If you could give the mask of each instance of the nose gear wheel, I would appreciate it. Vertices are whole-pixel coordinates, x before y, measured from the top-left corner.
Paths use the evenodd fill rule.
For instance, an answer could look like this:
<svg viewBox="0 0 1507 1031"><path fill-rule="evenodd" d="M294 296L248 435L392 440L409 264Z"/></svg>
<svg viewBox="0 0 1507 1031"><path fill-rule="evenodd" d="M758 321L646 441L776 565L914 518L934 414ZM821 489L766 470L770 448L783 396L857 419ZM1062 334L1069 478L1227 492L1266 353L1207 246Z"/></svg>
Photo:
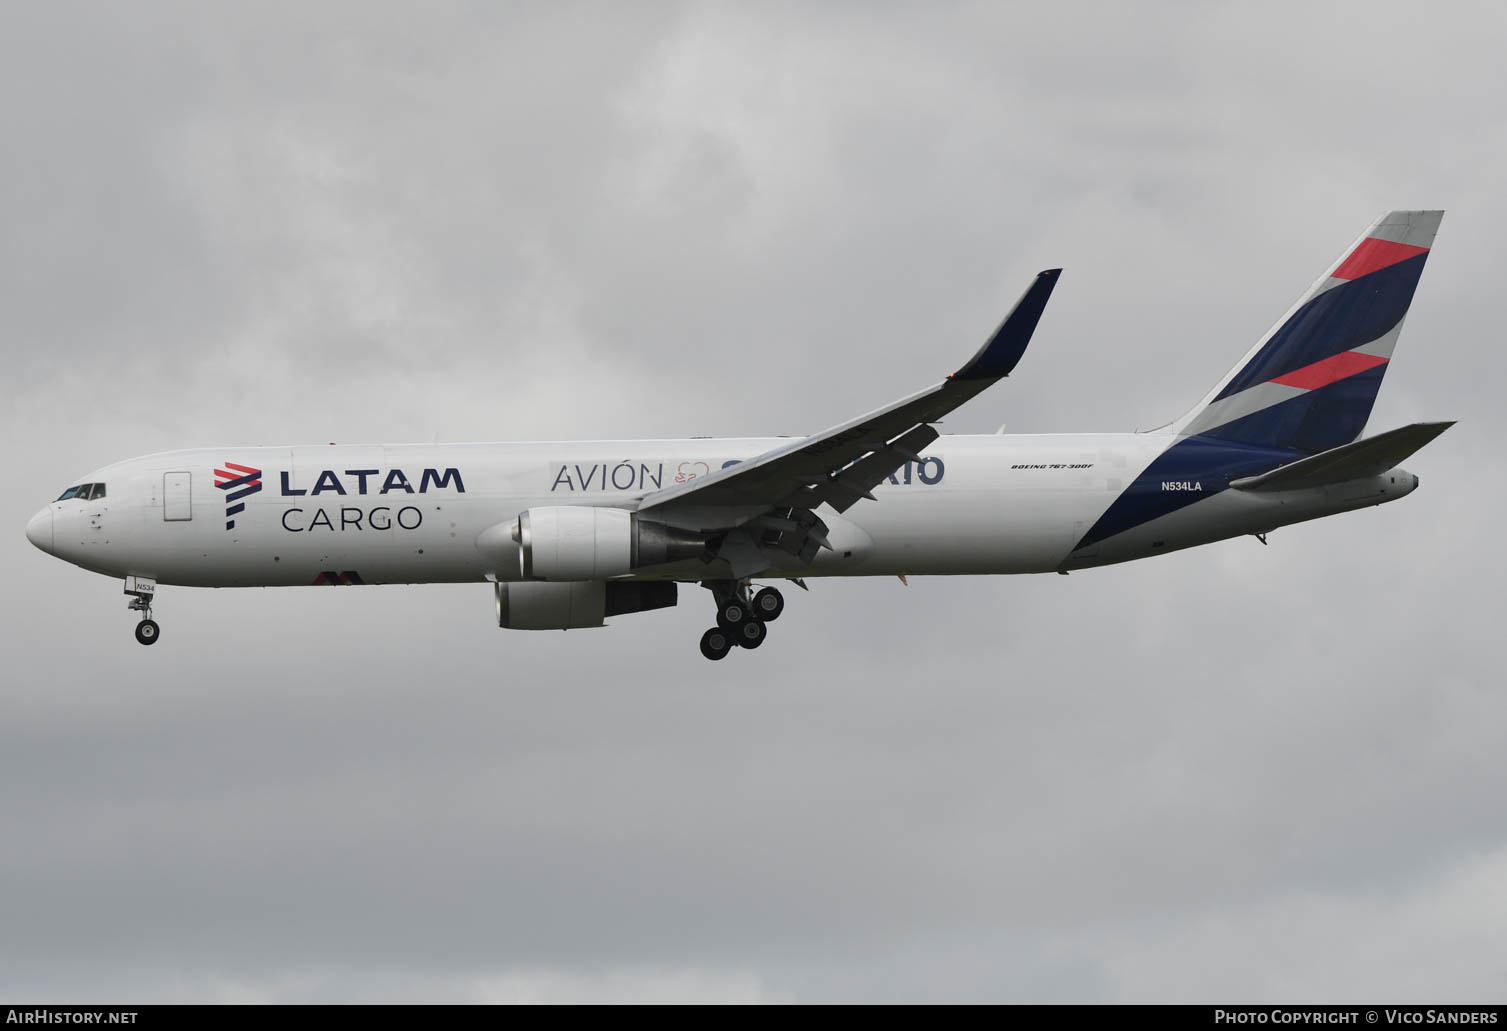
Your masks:
<svg viewBox="0 0 1507 1031"><path fill-rule="evenodd" d="M135 629L135 639L142 645L153 645L160 637L160 626L152 617L152 604L153 596L150 590L132 590L134 578L127 578L127 592L133 596L128 603L128 610L142 613L142 617Z"/></svg>

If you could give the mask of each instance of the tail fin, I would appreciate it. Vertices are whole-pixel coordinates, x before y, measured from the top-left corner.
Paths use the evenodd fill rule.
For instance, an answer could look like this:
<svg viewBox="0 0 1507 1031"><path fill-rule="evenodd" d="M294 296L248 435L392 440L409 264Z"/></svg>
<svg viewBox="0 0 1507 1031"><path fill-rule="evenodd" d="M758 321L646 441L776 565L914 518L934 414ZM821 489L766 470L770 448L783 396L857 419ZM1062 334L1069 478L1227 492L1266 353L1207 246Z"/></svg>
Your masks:
<svg viewBox="0 0 1507 1031"><path fill-rule="evenodd" d="M1364 429L1444 212L1434 211L1390 211L1357 240L1200 404L1174 424L1175 433L1314 452L1327 450L1354 441Z"/></svg>

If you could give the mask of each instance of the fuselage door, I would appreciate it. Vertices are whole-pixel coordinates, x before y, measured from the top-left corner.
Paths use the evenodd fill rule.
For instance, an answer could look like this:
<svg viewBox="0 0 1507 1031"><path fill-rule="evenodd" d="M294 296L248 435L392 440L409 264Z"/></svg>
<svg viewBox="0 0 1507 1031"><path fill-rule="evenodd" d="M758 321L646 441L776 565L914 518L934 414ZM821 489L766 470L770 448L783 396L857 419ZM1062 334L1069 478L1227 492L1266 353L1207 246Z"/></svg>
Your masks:
<svg viewBox="0 0 1507 1031"><path fill-rule="evenodd" d="M191 487L191 472L166 472L163 478L163 516L165 521L189 521L192 516Z"/></svg>

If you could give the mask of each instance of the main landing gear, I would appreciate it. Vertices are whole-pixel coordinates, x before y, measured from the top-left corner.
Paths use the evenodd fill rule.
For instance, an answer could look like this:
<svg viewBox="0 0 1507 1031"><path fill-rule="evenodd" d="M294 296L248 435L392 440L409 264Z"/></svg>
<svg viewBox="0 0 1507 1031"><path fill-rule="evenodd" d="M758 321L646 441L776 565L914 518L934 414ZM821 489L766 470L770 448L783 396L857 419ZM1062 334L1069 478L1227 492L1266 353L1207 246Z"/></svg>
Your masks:
<svg viewBox="0 0 1507 1031"><path fill-rule="evenodd" d="M713 591L717 606L716 626L704 632L700 644L702 655L711 660L721 660L735 646L751 649L759 647L767 636L767 624L778 618L784 607L783 595L774 587L766 587L752 594L750 584L725 581L716 581L702 584Z"/></svg>
<svg viewBox="0 0 1507 1031"><path fill-rule="evenodd" d="M126 577L125 593L133 596L128 605L128 610L142 613L142 617L135 630L136 641L144 646L156 643L160 634L160 628L157 622L152 619L152 602L155 590L155 581L145 577Z"/></svg>

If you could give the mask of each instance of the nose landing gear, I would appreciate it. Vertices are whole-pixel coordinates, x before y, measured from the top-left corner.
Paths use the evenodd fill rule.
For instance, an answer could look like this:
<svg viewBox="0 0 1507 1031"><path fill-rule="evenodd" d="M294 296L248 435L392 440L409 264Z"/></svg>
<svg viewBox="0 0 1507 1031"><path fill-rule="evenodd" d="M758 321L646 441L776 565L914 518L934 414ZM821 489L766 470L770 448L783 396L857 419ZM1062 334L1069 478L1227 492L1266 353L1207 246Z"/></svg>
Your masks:
<svg viewBox="0 0 1507 1031"><path fill-rule="evenodd" d="M160 629L158 624L150 618L143 618L137 625L135 633L136 640L143 645L151 645L157 641Z"/></svg>
<svg viewBox="0 0 1507 1031"><path fill-rule="evenodd" d="M766 587L753 594L749 584L729 581L710 581L702 584L713 592L717 607L717 626L705 632L700 643L702 654L708 659L715 661L724 658L734 646L750 649L760 647L767 635L767 623L777 619L784 609L784 598L776 588Z"/></svg>
<svg viewBox="0 0 1507 1031"><path fill-rule="evenodd" d="M143 645L155 644L159 637L160 628L157 622L152 619L152 602L155 590L155 581L146 577L130 576L125 579L125 593L133 596L128 605L128 610L142 613L142 617L135 630L136 640Z"/></svg>

